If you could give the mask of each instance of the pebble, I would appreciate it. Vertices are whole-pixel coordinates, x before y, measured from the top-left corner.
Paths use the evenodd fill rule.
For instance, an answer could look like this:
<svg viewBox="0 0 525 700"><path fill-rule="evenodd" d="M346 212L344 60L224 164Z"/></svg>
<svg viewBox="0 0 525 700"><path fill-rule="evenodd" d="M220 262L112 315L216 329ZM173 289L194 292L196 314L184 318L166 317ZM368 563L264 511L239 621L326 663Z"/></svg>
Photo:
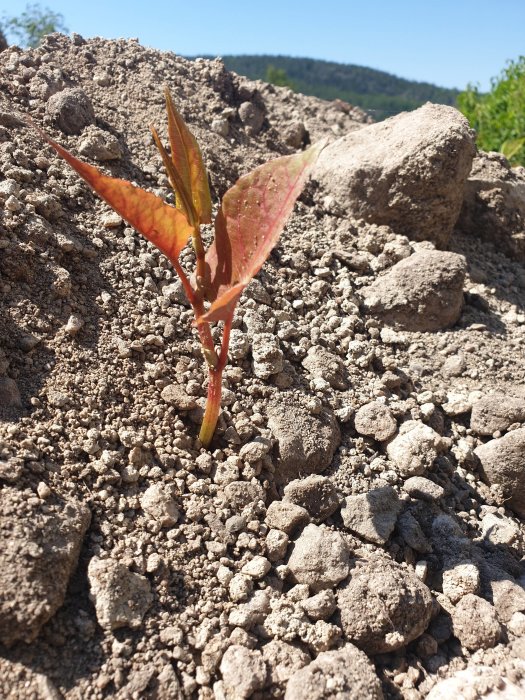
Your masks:
<svg viewBox="0 0 525 700"><path fill-rule="evenodd" d="M353 496L347 496L343 503L341 510L341 517L346 528L368 541L381 545L386 543L394 529L398 515L401 509L401 504L395 490L390 485L370 490L367 493Z"/></svg>
<svg viewBox="0 0 525 700"><path fill-rule="evenodd" d="M141 626L143 618L151 604L153 599L148 579L141 575L130 571L125 565L113 560L93 557L88 565L88 579L90 587L90 597L94 603L98 622L104 630L111 631L123 627L137 629Z"/></svg>
<svg viewBox="0 0 525 700"><path fill-rule="evenodd" d="M478 594L480 586L480 573L478 568L473 562L467 561L462 561L444 568L442 576L442 588L443 592L454 604L458 603L461 598L470 593Z"/></svg>
<svg viewBox="0 0 525 700"><path fill-rule="evenodd" d="M360 434L381 442L388 440L394 436L397 430L397 423L390 409L385 404L375 401L362 406L356 413L355 418L355 425L356 431Z"/></svg>
<svg viewBox="0 0 525 700"><path fill-rule="evenodd" d="M294 480L285 486L284 491L283 501L293 503L305 509L313 521L318 524L334 513L338 508L341 500L332 482L328 478L318 475L311 475L304 478Z"/></svg>
<svg viewBox="0 0 525 700"><path fill-rule="evenodd" d="M300 601L300 607L305 611L309 618L315 621L320 620L327 620L335 612L337 605L335 596L332 590L326 589L313 596Z"/></svg>
<svg viewBox="0 0 525 700"><path fill-rule="evenodd" d="M234 698L248 698L255 692L262 689L265 683L267 672L263 657L260 651L247 649L246 647L237 644L233 644L227 648L220 662L220 670L225 689Z"/></svg>
<svg viewBox="0 0 525 700"><path fill-rule="evenodd" d="M268 379L273 375L283 371L284 365L284 360L282 351L279 345L279 340L275 335L268 333L257 333L253 335L252 342L253 371L255 376L261 379Z"/></svg>
<svg viewBox="0 0 525 700"><path fill-rule="evenodd" d="M429 426L416 421L409 421L402 425L399 433L387 446L387 455L395 465L399 473L405 477L420 475L432 468L434 462L442 448L441 436Z"/></svg>
<svg viewBox="0 0 525 700"><path fill-rule="evenodd" d="M501 635L501 627L497 619L495 608L487 600L470 593L461 598L461 599L451 612L453 631L463 647L468 650L487 649L497 645Z"/></svg>
<svg viewBox="0 0 525 700"><path fill-rule="evenodd" d="M273 501L268 507L265 518L265 522L272 528L282 531L290 536L296 530L310 522L310 517L308 511L303 507L291 502L281 501Z"/></svg>
<svg viewBox="0 0 525 700"><path fill-rule="evenodd" d="M404 483L402 488L413 498L432 502L433 501L439 501L444 495L445 491L442 487L429 479L419 476L414 476L407 479Z"/></svg>
<svg viewBox="0 0 525 700"><path fill-rule="evenodd" d="M84 321L80 315L76 314L72 314L68 319L67 323L64 327L64 331L68 334L73 336L78 334L84 325Z"/></svg>
<svg viewBox="0 0 525 700"><path fill-rule="evenodd" d="M140 496L140 503L143 510L163 527L173 527L177 522L179 518L179 512L172 496L159 484L153 484Z"/></svg>
<svg viewBox="0 0 525 700"><path fill-rule="evenodd" d="M289 542L289 538L287 534L281 530L272 528L267 533L265 541L266 551L270 562L276 562L284 559L286 554Z"/></svg>
<svg viewBox="0 0 525 700"><path fill-rule="evenodd" d="M299 537L295 542L292 552L287 562L291 579L297 583L306 583L314 592L333 587L348 575L350 566L349 561L350 552L343 538L339 533L328 530L314 524L309 524L304 529Z"/></svg>
<svg viewBox="0 0 525 700"><path fill-rule="evenodd" d="M242 566L241 573L249 576L255 580L260 580L271 570L271 562L265 557L258 555Z"/></svg>

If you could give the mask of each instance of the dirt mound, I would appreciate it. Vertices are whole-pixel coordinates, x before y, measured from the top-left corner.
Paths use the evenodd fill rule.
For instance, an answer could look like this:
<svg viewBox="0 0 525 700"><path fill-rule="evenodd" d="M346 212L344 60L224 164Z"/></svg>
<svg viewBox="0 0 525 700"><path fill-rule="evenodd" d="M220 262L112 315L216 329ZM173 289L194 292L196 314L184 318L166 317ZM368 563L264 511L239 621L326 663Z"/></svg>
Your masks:
<svg viewBox="0 0 525 700"><path fill-rule="evenodd" d="M440 125L440 109L427 107L410 114L404 163L396 162L388 121L378 131L358 108L299 95L227 72L220 61L190 61L129 42L50 35L40 49L24 51L11 47L0 53L0 494L9 506L1 514L3 588L0 592L1 691L3 698L287 698L299 696L304 685L315 698L347 698L363 686L371 697L423 699L442 678L483 677L484 689L524 688L525 617L522 504L512 489L524 480L525 464L517 439L523 430L525 315L525 276L518 260L503 255L499 241L520 237L520 220L504 213L521 194L521 173L498 190L497 217L491 219L493 201L477 197L475 172L467 184L466 162L472 155L471 135L458 115L446 110L454 139ZM235 320L218 430L210 452L196 440L206 392L204 366L189 310L168 261L99 201L23 120L27 114L75 154L174 201L146 125L155 124L166 141L162 84L167 84L203 151L214 202L242 174L270 158L296 151L324 137L344 167L331 189L330 165L306 187L279 245L241 300ZM271 341L276 361L260 366L260 340ZM391 200L374 220L375 199L383 186ZM423 142L430 112L438 137ZM449 234L463 202L464 227ZM452 186L446 181L447 164L456 163ZM401 211L411 213L409 230L403 231ZM502 396L512 397L512 410L501 410ZM182 266L191 268L192 252L181 254ZM363 145L376 133L372 157ZM475 601L477 613L468 619L468 601ZM521 248L508 244L507 253L521 255ZM379 593L389 593L389 614ZM359 128L359 138L341 138Z"/></svg>

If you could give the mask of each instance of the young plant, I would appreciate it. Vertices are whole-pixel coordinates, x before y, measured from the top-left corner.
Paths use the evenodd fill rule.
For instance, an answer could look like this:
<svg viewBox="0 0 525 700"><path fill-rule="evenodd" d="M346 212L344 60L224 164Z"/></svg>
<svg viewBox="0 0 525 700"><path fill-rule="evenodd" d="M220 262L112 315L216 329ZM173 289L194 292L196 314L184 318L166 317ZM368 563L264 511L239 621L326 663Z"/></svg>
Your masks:
<svg viewBox="0 0 525 700"><path fill-rule="evenodd" d="M157 196L123 180L107 176L91 165L78 159L44 133L40 132L47 141L92 188L102 198L124 219L168 257L178 275L195 316L194 324L198 332L209 375L207 402L199 437L203 446L207 447L212 439L220 411L222 376L227 360L230 332L236 305L244 289L258 272L274 247L322 147L318 144L299 154L277 158L244 175L225 193L215 219L215 239L205 253L200 231L201 224L212 223L212 208L208 181L199 146L174 105L170 92L165 92L171 154L166 151L155 129L151 130L176 196L175 208ZM196 261L195 273L190 279L179 264L179 255L191 237ZM219 349L215 348L210 323L223 322L222 339Z"/></svg>

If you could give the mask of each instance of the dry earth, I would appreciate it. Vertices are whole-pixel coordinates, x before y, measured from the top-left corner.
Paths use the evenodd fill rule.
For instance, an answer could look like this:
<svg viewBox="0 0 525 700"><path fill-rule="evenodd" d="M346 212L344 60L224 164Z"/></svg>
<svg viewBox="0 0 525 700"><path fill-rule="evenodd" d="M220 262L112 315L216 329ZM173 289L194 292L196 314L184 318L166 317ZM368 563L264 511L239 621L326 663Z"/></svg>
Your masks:
<svg viewBox="0 0 525 700"><path fill-rule="evenodd" d="M0 59L0 696L15 700L97 699L378 698L525 698L525 598L523 561L525 501L525 174L496 154L476 154L473 134L455 109L431 105L373 126L359 109L306 97L227 73L220 61L190 61L128 42L52 35L36 50L5 49ZM146 126L156 124L165 138L162 85L167 83L201 145L215 201L239 175L274 156L293 152L326 136L330 140L278 246L238 307L218 435L208 453L196 440L207 380L190 315L173 272L161 255L109 211L21 119L26 114L80 156L169 198L168 184Z"/></svg>

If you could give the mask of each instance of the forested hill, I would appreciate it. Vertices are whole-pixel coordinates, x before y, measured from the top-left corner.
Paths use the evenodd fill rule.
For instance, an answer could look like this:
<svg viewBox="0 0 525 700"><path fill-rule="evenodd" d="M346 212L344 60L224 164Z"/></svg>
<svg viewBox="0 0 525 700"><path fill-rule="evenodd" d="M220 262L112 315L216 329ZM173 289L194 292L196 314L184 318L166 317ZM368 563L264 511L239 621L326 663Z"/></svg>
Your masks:
<svg viewBox="0 0 525 700"><path fill-rule="evenodd" d="M406 80L382 71L364 67L307 58L298 58L276 55L243 55L235 56L227 55L222 57L227 68L253 79L261 79L281 85L288 85L297 91L329 100L339 98L369 111L376 121L405 110L413 109L428 101L451 105L455 104L458 90L437 87L433 84Z"/></svg>

